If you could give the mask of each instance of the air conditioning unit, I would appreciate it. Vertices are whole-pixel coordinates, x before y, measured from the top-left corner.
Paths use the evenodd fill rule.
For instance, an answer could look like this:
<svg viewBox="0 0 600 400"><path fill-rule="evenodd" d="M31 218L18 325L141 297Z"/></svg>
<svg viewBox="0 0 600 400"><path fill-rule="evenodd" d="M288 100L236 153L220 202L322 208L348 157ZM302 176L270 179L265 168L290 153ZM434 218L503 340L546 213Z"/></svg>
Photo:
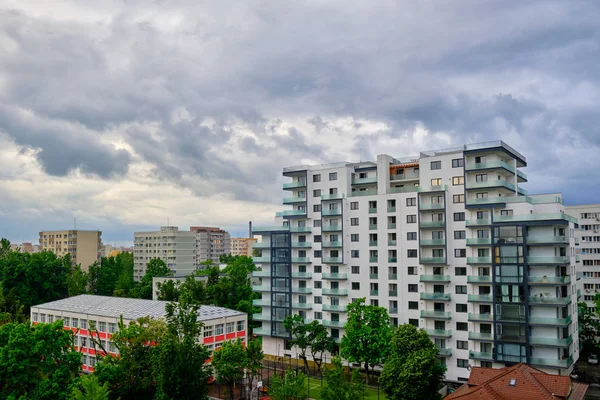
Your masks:
<svg viewBox="0 0 600 400"><path fill-rule="evenodd" d="M594 233L598 233L599 232L597 228L596 230L595 228Z"/></svg>
<svg viewBox="0 0 600 400"><path fill-rule="evenodd" d="M591 290L590 289L586 289L586 293L591 293Z"/></svg>

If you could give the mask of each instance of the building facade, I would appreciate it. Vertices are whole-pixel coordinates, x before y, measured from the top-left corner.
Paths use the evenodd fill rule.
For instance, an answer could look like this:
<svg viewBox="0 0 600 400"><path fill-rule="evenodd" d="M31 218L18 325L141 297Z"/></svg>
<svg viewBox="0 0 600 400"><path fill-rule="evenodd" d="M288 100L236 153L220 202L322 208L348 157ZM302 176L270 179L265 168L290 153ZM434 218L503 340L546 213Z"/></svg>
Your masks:
<svg viewBox="0 0 600 400"><path fill-rule="evenodd" d="M199 265L203 262L210 260L219 264L220 256L231 253L231 240L228 232L216 227L190 227L190 231L194 232L196 236L196 265Z"/></svg>
<svg viewBox="0 0 600 400"><path fill-rule="evenodd" d="M591 205L570 206L566 207L566 212L574 217L578 218L579 226L576 230L575 241L577 255L581 259L582 291L582 300L585 301L590 309L595 309L593 298L596 293L600 293L600 204L589 204Z"/></svg>
<svg viewBox="0 0 600 400"><path fill-rule="evenodd" d="M60 231L43 231L39 232L39 251L45 250L54 252L58 256L71 255L72 265L81 264L82 270L88 271L90 265L101 260L101 252L102 244L101 231L71 230L64 230Z"/></svg>
<svg viewBox="0 0 600 400"><path fill-rule="evenodd" d="M252 256L252 248L253 244L257 242L257 238L231 238L231 254L234 256Z"/></svg>
<svg viewBox="0 0 600 400"><path fill-rule="evenodd" d="M163 260L175 275L188 275L196 270L196 233L188 231L180 231L177 227L171 226L161 227L159 231L139 232L134 232L134 279L139 281L144 275L149 261L156 258Z"/></svg>
<svg viewBox="0 0 600 400"><path fill-rule="evenodd" d="M66 329L72 330L74 334L74 343L77 349L82 355L82 370L93 373L96 363L97 351L104 353L99 347L94 347L90 329L92 322L98 332L98 338L102 343L102 347L110 354L117 355L118 351L111 341L112 335L117 332L121 315L126 326L144 316L162 320L165 316L165 306L168 302L162 301L87 295L80 295L31 307L31 323L51 323L57 320L62 320ZM224 341L241 339L247 344L247 314L238 311L220 307L201 305L198 315L198 320L204 323L201 335L204 344L212 351L220 348Z"/></svg>
<svg viewBox="0 0 600 400"><path fill-rule="evenodd" d="M263 281L254 290L263 294L254 304L262 307L262 313L253 317L263 323L254 333L264 336L263 347L266 354L284 353L295 358L295 349L285 350L290 336L281 322L287 315L298 314L309 320L320 320L339 343L343 334L347 304L358 298L387 309L394 324L410 323L425 329L440 350L441 361L447 366L446 378L451 381L468 380L470 366L498 368L521 361L552 373L568 374L578 357L577 302L575 240L575 219L566 214L561 195L529 195L522 185L527 182L525 157L504 143L497 141L422 153L416 157L396 159L388 155L379 155L376 162L344 163L284 168L283 175L291 180L282 186L289 194L282 201L293 208L278 213L275 226L253 227L253 234L262 238L254 247L263 253L253 261L263 269L253 273Z"/></svg>

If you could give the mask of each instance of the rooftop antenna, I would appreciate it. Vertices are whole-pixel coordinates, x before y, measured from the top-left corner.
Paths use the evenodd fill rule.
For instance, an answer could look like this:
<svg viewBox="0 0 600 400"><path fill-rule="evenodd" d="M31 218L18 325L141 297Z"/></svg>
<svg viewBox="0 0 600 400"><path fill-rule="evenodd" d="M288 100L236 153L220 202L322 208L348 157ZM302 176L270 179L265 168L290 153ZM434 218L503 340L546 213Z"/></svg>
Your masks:
<svg viewBox="0 0 600 400"><path fill-rule="evenodd" d="M360 149L359 152L360 156L359 157L359 162L362 162L362 147L358 148Z"/></svg>
<svg viewBox="0 0 600 400"><path fill-rule="evenodd" d="M77 224L76 226L77 221L76 223L76 217L74 217L74 230L77 230Z"/></svg>

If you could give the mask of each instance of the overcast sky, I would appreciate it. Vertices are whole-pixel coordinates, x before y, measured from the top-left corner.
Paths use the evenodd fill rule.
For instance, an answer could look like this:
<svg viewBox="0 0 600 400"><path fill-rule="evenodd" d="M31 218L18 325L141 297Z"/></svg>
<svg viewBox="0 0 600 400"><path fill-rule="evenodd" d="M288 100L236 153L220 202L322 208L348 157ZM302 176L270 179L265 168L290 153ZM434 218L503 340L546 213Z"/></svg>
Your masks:
<svg viewBox="0 0 600 400"><path fill-rule="evenodd" d="M473 142L501 139L528 157L529 193L562 191L567 204L600 203L600 2L569 0L346 1L50 0L3 0L0 4L0 235L15 241L36 240L38 230L70 228L76 216L78 229L102 229L105 243L132 242L133 230L154 229L169 222L186 229L191 225L219 225L237 236L247 233L247 220L269 224L281 206L283 166L359 160L385 153L398 157Z"/></svg>

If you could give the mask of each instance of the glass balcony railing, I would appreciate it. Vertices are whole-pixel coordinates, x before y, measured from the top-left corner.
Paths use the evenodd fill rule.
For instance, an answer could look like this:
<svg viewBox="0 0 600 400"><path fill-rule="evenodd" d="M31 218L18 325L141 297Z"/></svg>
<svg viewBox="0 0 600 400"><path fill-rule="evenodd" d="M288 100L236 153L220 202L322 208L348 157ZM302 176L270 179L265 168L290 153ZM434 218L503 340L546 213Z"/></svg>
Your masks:
<svg viewBox="0 0 600 400"><path fill-rule="evenodd" d="M491 245L491 238L467 238L466 241L467 246L487 246Z"/></svg>
<svg viewBox="0 0 600 400"><path fill-rule="evenodd" d="M328 225L326 226L322 226L322 228L321 228L323 232L339 232L343 230L342 227L342 225Z"/></svg>
<svg viewBox="0 0 600 400"><path fill-rule="evenodd" d="M321 308L325 311L346 312L347 310L347 306L345 305L333 305L323 304Z"/></svg>
<svg viewBox="0 0 600 400"><path fill-rule="evenodd" d="M493 302L493 296L491 295L480 295L468 294L468 298L467 296L469 302Z"/></svg>
<svg viewBox="0 0 600 400"><path fill-rule="evenodd" d="M559 318L537 317L529 317L529 321L530 325L556 326L566 326L571 323L571 316L567 316L566 318Z"/></svg>
<svg viewBox="0 0 600 400"><path fill-rule="evenodd" d="M284 210L286 211L276 212L276 217L285 217L300 216L304 216L306 215L306 211L304 210Z"/></svg>
<svg viewBox="0 0 600 400"><path fill-rule="evenodd" d="M253 276L251 277L269 277L271 276L271 272L267 270L265 271L252 271L251 275Z"/></svg>
<svg viewBox="0 0 600 400"><path fill-rule="evenodd" d="M427 293L421 292L420 295L420 299L423 300L430 300L447 301L451 301L451 294L449 293Z"/></svg>
<svg viewBox="0 0 600 400"><path fill-rule="evenodd" d="M481 276L467 276L467 283L491 283L492 281L492 276L490 275L483 275Z"/></svg>
<svg viewBox="0 0 600 400"><path fill-rule="evenodd" d="M492 261L491 257L467 257L467 264L490 264L493 262Z"/></svg>
<svg viewBox="0 0 600 400"><path fill-rule="evenodd" d="M283 204L290 204L306 202L306 198L304 197L284 197L283 200Z"/></svg>
<svg viewBox="0 0 600 400"><path fill-rule="evenodd" d="M377 177L366 177L364 178L354 178L352 179L352 183L353 185L368 184L376 184L377 182Z"/></svg>
<svg viewBox="0 0 600 400"><path fill-rule="evenodd" d="M544 346L559 347L569 347L573 340L572 336L568 336L567 338L547 338L535 336L530 336L529 341L530 345Z"/></svg>
<svg viewBox="0 0 600 400"><path fill-rule="evenodd" d="M252 232L256 234L263 234L269 232L286 232L292 230L287 226L256 226L252 228Z"/></svg>
<svg viewBox="0 0 600 400"><path fill-rule="evenodd" d="M439 356L442 357L451 357L452 353L452 349L450 348L438 348L439 352Z"/></svg>
<svg viewBox="0 0 600 400"><path fill-rule="evenodd" d="M469 313L468 314L468 320L478 322L476 321L489 322L493 321L493 316L494 315L490 314Z"/></svg>
<svg viewBox="0 0 600 400"><path fill-rule="evenodd" d="M312 307L313 305L309 303L292 303L292 308L295 309L300 309L307 310L312 309Z"/></svg>
<svg viewBox="0 0 600 400"><path fill-rule="evenodd" d="M452 278L448 275L420 275L420 282L450 282Z"/></svg>
<svg viewBox="0 0 600 400"><path fill-rule="evenodd" d="M527 262L530 264L566 264L570 262L570 258L565 256L566 257L541 257L529 256L531 257L527 257Z"/></svg>
<svg viewBox="0 0 600 400"><path fill-rule="evenodd" d="M396 290L392 290L388 291L388 296L393 297L397 297L398 295L398 291Z"/></svg>
<svg viewBox="0 0 600 400"><path fill-rule="evenodd" d="M398 312L398 308L394 307L390 307L389 309L389 313L392 314L397 314Z"/></svg>
<svg viewBox="0 0 600 400"><path fill-rule="evenodd" d="M388 274L388 279L393 280L397 280L397 274Z"/></svg>
<svg viewBox="0 0 600 400"><path fill-rule="evenodd" d="M377 212L377 208L373 207L370 207L369 209L369 213L372 214L376 214Z"/></svg>
<svg viewBox="0 0 600 400"><path fill-rule="evenodd" d="M388 229L396 229L396 223L388 223Z"/></svg>
<svg viewBox="0 0 600 400"><path fill-rule="evenodd" d="M309 257L292 257L291 259L292 263L311 263L311 261Z"/></svg>
<svg viewBox="0 0 600 400"><path fill-rule="evenodd" d="M376 256L370 256L369 258L369 262L376 262L378 261L378 257Z"/></svg>
<svg viewBox="0 0 600 400"><path fill-rule="evenodd" d="M290 189L301 188L306 186L306 181L295 181L291 182L287 182L283 184L283 189Z"/></svg>
<svg viewBox="0 0 600 400"><path fill-rule="evenodd" d="M311 248L312 246L312 242L292 242L292 244L291 244L293 248Z"/></svg>
<svg viewBox="0 0 600 400"><path fill-rule="evenodd" d="M387 192L390 194L395 193L414 193L418 191L418 186L404 186L402 187L392 187L388 188Z"/></svg>
<svg viewBox="0 0 600 400"><path fill-rule="evenodd" d="M369 230L376 230L378 225L376 224L369 224Z"/></svg>
<svg viewBox="0 0 600 400"><path fill-rule="evenodd" d="M445 223L444 221L420 221L419 226L424 229L433 228L443 228Z"/></svg>
<svg viewBox="0 0 600 400"><path fill-rule="evenodd" d="M371 273L370 275L369 273L369 278L372 279L378 279L378 273Z"/></svg>
<svg viewBox="0 0 600 400"><path fill-rule="evenodd" d="M358 191L360 190L353 191L350 193L350 197L359 197L364 196L377 195L377 189L369 189L371 190Z"/></svg>
<svg viewBox="0 0 600 400"><path fill-rule="evenodd" d="M312 293L313 289L312 287L292 287L292 293L306 294L311 293Z"/></svg>
<svg viewBox="0 0 600 400"><path fill-rule="evenodd" d="M436 192L447 191L448 189L447 185L426 185L422 186L418 186L418 192Z"/></svg>
<svg viewBox="0 0 600 400"><path fill-rule="evenodd" d="M326 209L321 211L322 216L335 216L342 215L342 213L341 209Z"/></svg>
<svg viewBox="0 0 600 400"><path fill-rule="evenodd" d="M570 297L528 297L529 303L533 305L556 305L563 306L569 304L571 301Z"/></svg>
<svg viewBox="0 0 600 400"><path fill-rule="evenodd" d="M464 189L481 189L486 188L503 187L515 191L515 185L505 180L499 179L501 180L488 180L483 182L479 182L467 181Z"/></svg>
<svg viewBox="0 0 600 400"><path fill-rule="evenodd" d="M391 263L396 263L397 261L397 257L388 257L388 262Z"/></svg>
<svg viewBox="0 0 600 400"><path fill-rule="evenodd" d="M515 169L504 161L499 160L497 161L491 161L483 163L470 163L465 166L465 171L473 171L489 169L497 169L501 168L505 169L510 172L515 173Z"/></svg>
<svg viewBox="0 0 600 400"><path fill-rule="evenodd" d="M469 340L494 341L493 340L493 334L491 333L473 332L469 331L468 336Z"/></svg>
<svg viewBox="0 0 600 400"><path fill-rule="evenodd" d="M331 264L342 263L342 257L323 257L322 260L323 263Z"/></svg>
<svg viewBox="0 0 600 400"><path fill-rule="evenodd" d="M322 194L321 196L321 200L337 200L342 199L345 197L341 194L336 193L334 194Z"/></svg>
<svg viewBox="0 0 600 400"><path fill-rule="evenodd" d="M346 289L331 289L323 288L322 290L322 294L325 295L326 295L347 296L348 292L348 290Z"/></svg>
<svg viewBox="0 0 600 400"><path fill-rule="evenodd" d="M252 301L252 305L257 306L271 306L271 302L269 300L255 299Z"/></svg>
<svg viewBox="0 0 600 400"><path fill-rule="evenodd" d="M388 246L395 246L397 245L397 241L395 240L388 240Z"/></svg>
<svg viewBox="0 0 600 400"><path fill-rule="evenodd" d="M253 314L252 316L253 320L260 321L271 321L271 315L263 314Z"/></svg>
<svg viewBox="0 0 600 400"><path fill-rule="evenodd" d="M421 203L419 206L419 210L422 211L439 210L443 210L445 207L446 206L442 203Z"/></svg>
<svg viewBox="0 0 600 400"><path fill-rule="evenodd" d="M270 243L268 242L255 242L257 243L253 243L252 246L253 249L263 249L270 248Z"/></svg>
<svg viewBox="0 0 600 400"><path fill-rule="evenodd" d="M338 321L322 320L322 324L327 327L342 328L344 327L345 323L346 322Z"/></svg>
<svg viewBox="0 0 600 400"><path fill-rule="evenodd" d="M390 213L396 212L396 207L387 207L387 212Z"/></svg>
<svg viewBox="0 0 600 400"><path fill-rule="evenodd" d="M263 285L254 285L253 287L252 285L252 290L256 292L267 292L271 291L271 286Z"/></svg>
<svg viewBox="0 0 600 400"><path fill-rule="evenodd" d="M449 312L435 311L431 311L421 310L420 313L421 318L443 319L451 319L453 315Z"/></svg>
<svg viewBox="0 0 600 400"><path fill-rule="evenodd" d="M472 219L466 220L466 225L467 227L476 226L484 226L491 225L491 219L489 218L483 218L479 219Z"/></svg>
<svg viewBox="0 0 600 400"><path fill-rule="evenodd" d="M528 236L526 240L527 240L527 244L564 244L569 242L569 238L565 236L550 236L535 235L531 236Z"/></svg>
<svg viewBox="0 0 600 400"><path fill-rule="evenodd" d="M469 350L469 358L471 359L482 360L491 361L493 360L493 356L491 352L490 353L484 352L479 352Z"/></svg>
<svg viewBox="0 0 600 400"><path fill-rule="evenodd" d="M369 242L369 246L376 246L378 245L378 241L376 240L370 240Z"/></svg>
<svg viewBox="0 0 600 400"><path fill-rule="evenodd" d="M302 226L304 227L296 226L295 227L291 227L290 226L289 231L293 233L298 233L311 232L312 230L312 228L308 226Z"/></svg>
<svg viewBox="0 0 600 400"><path fill-rule="evenodd" d="M347 274L345 273L322 273L322 279L331 280L346 280L347 278Z"/></svg>
<svg viewBox="0 0 600 400"><path fill-rule="evenodd" d="M253 256L252 258L254 263L268 263L271 261L271 257L269 256Z"/></svg>
<svg viewBox="0 0 600 400"><path fill-rule="evenodd" d="M271 335L271 331L270 329L260 328L254 328L253 330L253 334L255 334L258 336L269 336Z"/></svg>
<svg viewBox="0 0 600 400"><path fill-rule="evenodd" d="M570 367L573 362L573 360L571 356L563 359L538 358L530 358L529 363L530 365L546 366L562 368L566 368Z"/></svg>
<svg viewBox="0 0 600 400"><path fill-rule="evenodd" d="M543 277L535 276L529 276L528 279L529 284L539 285L543 285L547 284L551 285L555 284L557 285L564 284L568 284L572 281L570 276L558 277L551 277L541 276Z"/></svg>
<svg viewBox="0 0 600 400"><path fill-rule="evenodd" d="M390 176L390 180L393 181L414 180L420 179L419 178L419 173L417 172L411 172L413 173L399 174L391 174Z"/></svg>
<svg viewBox="0 0 600 400"><path fill-rule="evenodd" d="M373 296L378 296L379 292L378 290L370 290L370 295Z"/></svg>
<svg viewBox="0 0 600 400"><path fill-rule="evenodd" d="M446 263L446 259L443 257L421 257L420 259L420 263L423 264L444 264Z"/></svg>
<svg viewBox="0 0 600 400"><path fill-rule="evenodd" d="M445 239L421 239L419 243L421 247L422 246L445 246L446 242Z"/></svg>
<svg viewBox="0 0 600 400"><path fill-rule="evenodd" d="M292 272L291 277L292 275L292 278L308 279L312 278L312 273L308 272Z"/></svg>
<svg viewBox="0 0 600 400"><path fill-rule="evenodd" d="M533 221L546 221L559 220L572 222L577 224L578 220L571 216L564 213L551 213L549 214L523 214L508 216L495 216L494 218L495 222L510 222Z"/></svg>
<svg viewBox="0 0 600 400"><path fill-rule="evenodd" d="M322 242L322 247L326 247L330 248L330 247L334 248L338 247L342 247L342 242L340 241L324 241L326 242Z"/></svg>
<svg viewBox="0 0 600 400"><path fill-rule="evenodd" d="M425 329L426 333L430 336L437 337L449 338L453 335L451 330L445 330L429 329Z"/></svg>

